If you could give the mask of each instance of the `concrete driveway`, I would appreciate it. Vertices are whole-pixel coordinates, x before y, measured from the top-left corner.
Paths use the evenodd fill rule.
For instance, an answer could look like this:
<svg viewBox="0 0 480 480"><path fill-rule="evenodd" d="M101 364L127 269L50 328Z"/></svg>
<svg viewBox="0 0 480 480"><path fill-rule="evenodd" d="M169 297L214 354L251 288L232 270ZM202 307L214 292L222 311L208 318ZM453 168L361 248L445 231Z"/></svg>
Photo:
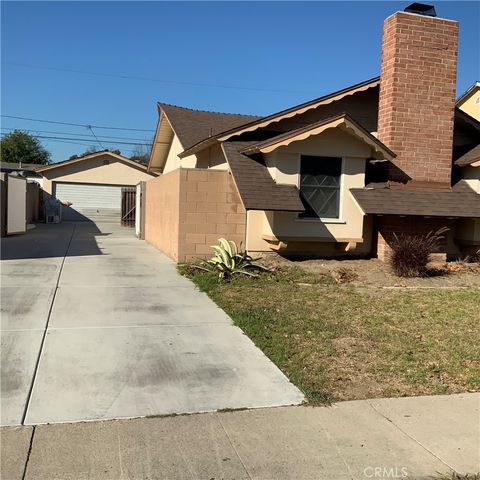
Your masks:
<svg viewBox="0 0 480 480"><path fill-rule="evenodd" d="M303 401L302 394L231 321L228 316L187 280L178 274L173 263L157 250L135 237L132 231L113 224L65 223L58 225L40 225L25 235L2 239L1 408L1 425L38 424L199 412L227 409L297 404Z"/></svg>

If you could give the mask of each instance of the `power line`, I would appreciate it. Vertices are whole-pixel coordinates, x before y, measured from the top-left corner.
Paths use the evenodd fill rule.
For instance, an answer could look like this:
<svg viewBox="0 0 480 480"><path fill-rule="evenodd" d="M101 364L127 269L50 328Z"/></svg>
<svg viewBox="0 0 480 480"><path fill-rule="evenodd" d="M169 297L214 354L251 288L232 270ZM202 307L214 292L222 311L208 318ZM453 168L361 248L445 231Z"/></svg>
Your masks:
<svg viewBox="0 0 480 480"><path fill-rule="evenodd" d="M87 142L91 144L92 143L92 139L86 138L76 138L64 137L52 136L36 135L32 135L33 137L41 139L52 139L65 140L82 141ZM107 143L118 145L128 145L145 146L145 143L132 142L116 141L111 141ZM1 135L5 135L7 134L3 134Z"/></svg>
<svg viewBox="0 0 480 480"><path fill-rule="evenodd" d="M104 147L100 141L95 134L91 125L88 125L88 129L89 129L96 140L102 149L104 149Z"/></svg>
<svg viewBox="0 0 480 480"><path fill-rule="evenodd" d="M84 133L79 133L60 131L41 130L33 129L16 128L6 127L1 127L2 130L10 130L8 131L20 130L25 132L44 133L48 133L66 135L80 136L84 136ZM150 139L145 139L133 137L118 137L114 136L98 135L99 138L105 140L103 141L108 141L108 139L129 140L133 140L143 142L149 144L153 141Z"/></svg>
<svg viewBox="0 0 480 480"><path fill-rule="evenodd" d="M76 141L79 139L75 139L75 141L65 140L61 140L53 138L49 138L48 141L68 144L77 145L85 147L92 147L92 141L88 140L89 141L85 140L83 143L79 141ZM123 152L136 153L136 151L135 150L124 148L122 145L121 150ZM2 137L6 134L2 133L1 135ZM36 138L38 138L36 136L32 135ZM109 145L115 145L113 144L109 143L111 144Z"/></svg>
<svg viewBox="0 0 480 480"><path fill-rule="evenodd" d="M150 132L154 132L154 130L148 129L122 128L124 127L112 127L93 125L74 123L54 121L48 120L31 118L18 116L6 115L2 115L0 117L17 119L37 122L55 124L73 126L83 127L88 129L91 127L98 129L116 130L135 131Z"/></svg>
<svg viewBox="0 0 480 480"><path fill-rule="evenodd" d="M214 84L199 82L189 82L166 79L119 74L81 70L65 67L55 67L39 65L26 64L15 62L2 61L1 64L27 68L47 70L90 75L122 79L127 80L145 81L168 84L201 87L216 88L240 90L264 92L283 93L306 94L313 93L313 91L306 91L283 89L270 89L258 87L248 87L236 85L218 84Z"/></svg>

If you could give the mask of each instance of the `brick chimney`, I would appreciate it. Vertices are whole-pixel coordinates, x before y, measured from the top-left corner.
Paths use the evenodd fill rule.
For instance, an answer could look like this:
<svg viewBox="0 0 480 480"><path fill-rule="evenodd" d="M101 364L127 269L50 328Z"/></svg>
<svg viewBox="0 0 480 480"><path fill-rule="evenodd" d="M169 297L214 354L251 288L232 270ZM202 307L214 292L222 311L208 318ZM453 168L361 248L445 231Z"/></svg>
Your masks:
<svg viewBox="0 0 480 480"><path fill-rule="evenodd" d="M381 72L378 123L378 138L397 154L394 163L410 177L409 186L422 185L427 188L450 188L451 182L453 123L455 99L458 32L458 22L406 11L393 14L384 21L383 30ZM402 175L392 169L391 180L402 181ZM424 5L412 4L418 7L429 7Z"/></svg>

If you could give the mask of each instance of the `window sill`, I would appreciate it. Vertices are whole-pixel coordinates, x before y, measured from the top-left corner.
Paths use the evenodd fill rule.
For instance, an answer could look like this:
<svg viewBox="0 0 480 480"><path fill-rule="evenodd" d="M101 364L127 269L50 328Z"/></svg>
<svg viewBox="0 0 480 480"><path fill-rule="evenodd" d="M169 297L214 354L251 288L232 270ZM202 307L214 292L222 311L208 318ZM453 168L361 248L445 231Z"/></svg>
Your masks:
<svg viewBox="0 0 480 480"><path fill-rule="evenodd" d="M295 220L298 222L311 223L333 224L346 224L346 221L342 219L326 218L301 218L297 217Z"/></svg>

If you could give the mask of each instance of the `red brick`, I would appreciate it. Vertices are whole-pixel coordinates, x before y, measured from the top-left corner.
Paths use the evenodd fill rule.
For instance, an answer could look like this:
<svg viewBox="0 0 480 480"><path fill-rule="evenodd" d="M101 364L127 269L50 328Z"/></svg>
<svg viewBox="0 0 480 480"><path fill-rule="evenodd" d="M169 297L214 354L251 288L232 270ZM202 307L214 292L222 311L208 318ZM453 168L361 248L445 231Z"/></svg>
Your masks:
<svg viewBox="0 0 480 480"><path fill-rule="evenodd" d="M387 19L384 23L382 51L382 60L378 122L378 137L398 155L393 162L414 180L440 182L450 184L456 68L458 27L456 22L429 17L398 12Z"/></svg>

